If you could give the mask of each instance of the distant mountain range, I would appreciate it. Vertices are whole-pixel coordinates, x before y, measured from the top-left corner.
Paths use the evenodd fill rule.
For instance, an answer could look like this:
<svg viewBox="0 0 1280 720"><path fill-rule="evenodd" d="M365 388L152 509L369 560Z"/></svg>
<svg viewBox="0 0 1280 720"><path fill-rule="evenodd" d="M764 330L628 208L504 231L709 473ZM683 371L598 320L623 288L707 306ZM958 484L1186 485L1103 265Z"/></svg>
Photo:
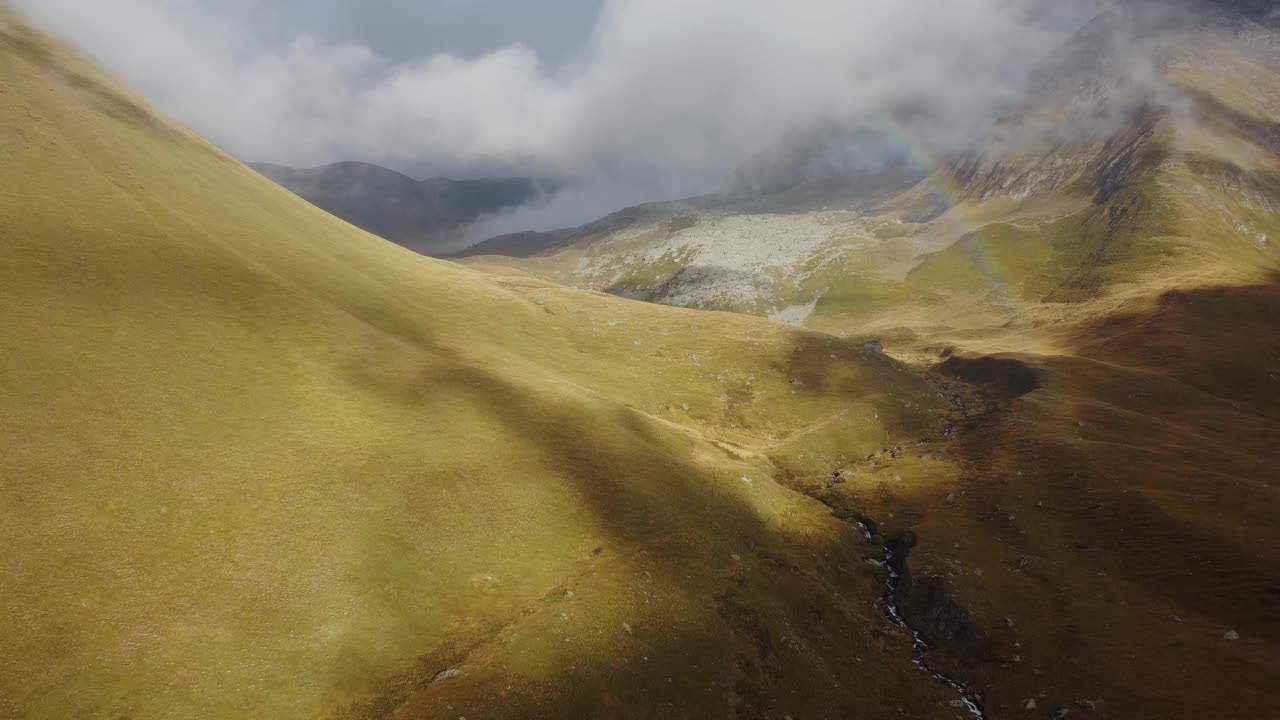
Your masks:
<svg viewBox="0 0 1280 720"><path fill-rule="evenodd" d="M374 234L413 250L430 255L445 254L456 244L460 231L483 216L520 206L556 191L550 183L524 178L457 180L438 177L420 181L385 167L361 162L342 162L315 168L302 169L273 164L251 163L253 169L320 208Z"/></svg>

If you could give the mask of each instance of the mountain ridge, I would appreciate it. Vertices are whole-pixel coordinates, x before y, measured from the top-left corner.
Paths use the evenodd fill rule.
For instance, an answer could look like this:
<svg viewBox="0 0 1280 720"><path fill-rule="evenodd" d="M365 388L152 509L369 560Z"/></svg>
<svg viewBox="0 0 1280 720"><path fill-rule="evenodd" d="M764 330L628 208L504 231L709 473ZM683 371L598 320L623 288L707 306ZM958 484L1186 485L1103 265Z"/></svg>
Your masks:
<svg viewBox="0 0 1280 720"><path fill-rule="evenodd" d="M925 451L867 458L882 479L838 484L822 495L838 511L883 519L881 533L914 532L931 555L925 571L965 613L934 606L917 621L941 646L928 665L980 689L989 714L1013 717L1037 706L1047 714L1095 712L1112 717L1255 716L1271 712L1262 696L1241 688L1242 675L1263 687L1276 681L1278 547L1264 519L1275 507L1279 346L1273 329L1280 274L1280 134L1280 39L1273 28L1219 7L1198 15L1175 15L1158 8L1159 32L1129 23L1136 15L1102 16L1051 57L1038 76L1049 80L997 124L986 144L965 156L940 159L924 179L868 206L788 207L780 202L762 213L719 206L594 233L567 234L554 249L525 258L490 256L461 259L491 272L510 271L647 301L767 316L883 349L895 358L950 379L966 419L956 425L962 470L951 493L895 488L892 479L929 472Z"/></svg>
<svg viewBox="0 0 1280 720"><path fill-rule="evenodd" d="M544 200L555 191L555 184L522 178L459 180L435 177L420 181L385 167L357 161L346 161L312 168L298 168L266 163L250 163L250 167L317 206L361 228L398 244L428 255L446 254L460 242L459 234L470 224L486 216Z"/></svg>

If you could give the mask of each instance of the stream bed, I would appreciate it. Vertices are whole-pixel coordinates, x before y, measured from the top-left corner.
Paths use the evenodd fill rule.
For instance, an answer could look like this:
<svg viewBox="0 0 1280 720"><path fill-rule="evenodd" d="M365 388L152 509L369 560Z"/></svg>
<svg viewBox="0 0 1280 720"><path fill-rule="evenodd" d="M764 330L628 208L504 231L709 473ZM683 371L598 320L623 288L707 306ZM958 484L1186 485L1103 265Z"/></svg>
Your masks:
<svg viewBox="0 0 1280 720"><path fill-rule="evenodd" d="M962 683L930 667L927 662L926 656L931 647L922 634L909 626L904 617L899 603L898 590L907 560L906 553L896 554L890 544L886 544L884 562L886 576L883 598L886 616L893 624L908 631L912 637L912 662L916 667L957 692L960 696L958 701L976 720L988 720L980 699L972 690ZM869 540L874 534L867 523L860 519L855 521Z"/></svg>

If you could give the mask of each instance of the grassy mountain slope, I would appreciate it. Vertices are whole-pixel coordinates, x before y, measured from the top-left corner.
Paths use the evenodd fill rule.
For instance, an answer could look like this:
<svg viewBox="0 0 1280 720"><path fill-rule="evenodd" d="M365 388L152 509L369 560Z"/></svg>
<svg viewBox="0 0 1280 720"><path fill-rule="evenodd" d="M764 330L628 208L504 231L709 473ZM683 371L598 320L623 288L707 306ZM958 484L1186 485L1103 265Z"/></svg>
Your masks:
<svg viewBox="0 0 1280 720"><path fill-rule="evenodd" d="M857 706L861 717L951 717L953 693L910 666L909 639L882 616L880 550L820 504L774 481L820 480L845 459L940 430L949 407L930 382L863 346L746 317L658 307L563 288L527 278L491 276L417 256L322 213L157 114L90 65L9 17L0 18L0 142L7 171L0 175L0 508L0 715L18 717L489 717L560 714L615 717L834 716Z"/></svg>
<svg viewBox="0 0 1280 720"><path fill-rule="evenodd" d="M815 208L789 192L747 203L715 203L666 217L632 213L628 222L587 226L560 240L558 248L533 258L476 257L465 262L506 266L574 285L663 303L773 315L837 333L883 332L898 320L988 325L1028 313L1028 306L1088 301L1128 285L1151 296L1153 287L1253 282L1277 263L1272 201L1277 145L1271 97L1280 85L1280 38L1274 29L1231 13L1232 4L1209 5L1192 12L1169 5L1135 3L1131 9L1103 13L1041 67L1031 97L995 127L984 150L938 169L930 178L887 193L889 177L862 189L862 195Z"/></svg>
<svg viewBox="0 0 1280 720"><path fill-rule="evenodd" d="M910 530L920 538L911 563L922 584L954 599L925 613L948 657L932 660L982 689L992 717L1042 716L1065 709L1074 715L1125 718L1265 717L1275 713L1273 688L1280 680L1280 544L1271 518L1280 508L1280 393L1278 199L1280 46L1275 30L1221 8L1198 16L1159 10L1160 34L1150 35L1128 15L1100 17L1043 74L1053 81L996 129L990 147L873 209L724 219L707 212L670 226L639 226L532 260L476 259L602 290L622 276L627 294L686 305L681 248L699 253L712 235L734 227L742 245L811 233L791 257L692 278L703 287L748 287L737 306L714 293L707 304L762 314L790 310L807 327L855 339L879 338L890 353L943 379L968 405L953 445L932 444L865 460L854 480L822 492L827 503L881 519L885 536Z"/></svg>
<svg viewBox="0 0 1280 720"><path fill-rule="evenodd" d="M898 514L914 513L924 552L982 627L995 628L1006 657L1023 659L997 671L986 667L991 707L1016 711L1029 698L1079 711L1081 698L1116 717L1251 717L1269 714L1280 660L1279 552L1270 517L1280 502L1277 342L1277 211L1273 181L1280 148L1266 119L1276 115L1265 89L1278 87L1275 34L1247 21L1219 19L1179 31L1174 42L1153 53L1161 102L1134 108L1122 123L1085 124L1091 131L1049 151L1014 152L984 159L993 172L971 176L964 214L978 221L955 243L924 257L900 279L880 284L871 307L857 299L823 307L839 295L820 300L809 325L830 331L883 336L890 349L951 374L966 366L939 358L997 355L1037 368L1045 377L1039 389L1002 401L963 435L962 488L948 503L936 490L894 498ZM1062 197L1081 203L1057 213L986 220L1009 195L1025 192L1024 205ZM957 376L999 391L1002 371L977 366ZM1051 95L1027 114L1052 117L1061 100ZM1002 577L996 582L953 570L976 566ZM1121 85L1118 91L1128 103L1135 90Z"/></svg>

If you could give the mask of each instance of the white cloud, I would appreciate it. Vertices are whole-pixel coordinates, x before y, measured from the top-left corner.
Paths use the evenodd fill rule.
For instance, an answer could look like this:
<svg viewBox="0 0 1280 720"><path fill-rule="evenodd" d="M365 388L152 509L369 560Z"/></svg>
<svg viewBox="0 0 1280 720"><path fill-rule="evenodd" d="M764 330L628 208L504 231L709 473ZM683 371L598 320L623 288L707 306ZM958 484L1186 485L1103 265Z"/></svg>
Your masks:
<svg viewBox="0 0 1280 720"><path fill-rule="evenodd" d="M524 45L512 44L466 58L444 53L391 62L375 47L297 36L285 45L263 43L245 14L219 12L206 0L17 0L29 14L95 55L163 109L242 158L310 166L348 158L380 163L418 174L525 173L624 189L627 201L717 190L747 160L789 138L834 128L884 127L885 111L943 148L980 131L1016 94L1028 69L1089 13L1083 0L1079 12L1064 11L1060 0L760 0L612 0L606 3L585 46L566 62L549 64ZM578 193L596 204L578 212L583 220L611 209L608 192Z"/></svg>

